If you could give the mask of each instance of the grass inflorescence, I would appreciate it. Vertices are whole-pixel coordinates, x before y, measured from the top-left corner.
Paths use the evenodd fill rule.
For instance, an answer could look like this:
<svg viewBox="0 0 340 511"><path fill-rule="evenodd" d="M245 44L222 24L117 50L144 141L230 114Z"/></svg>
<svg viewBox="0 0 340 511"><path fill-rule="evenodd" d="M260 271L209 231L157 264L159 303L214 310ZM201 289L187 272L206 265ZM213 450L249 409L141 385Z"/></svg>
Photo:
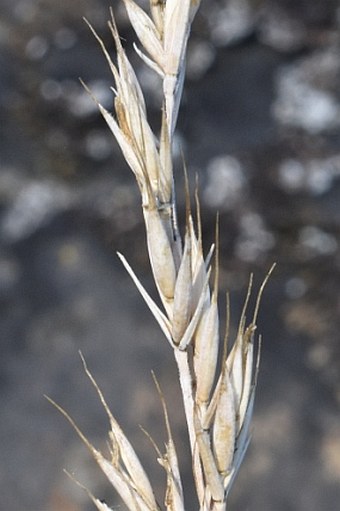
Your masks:
<svg viewBox="0 0 340 511"><path fill-rule="evenodd" d="M196 191L196 215L192 213L188 181L185 171L186 217L183 237L178 227L173 170L172 146L184 81L187 43L192 23L201 0L150 0L150 15L132 0L123 0L132 26L138 39L135 49L145 64L161 77L163 100L160 114L161 122L160 134L157 138L149 125L144 95L136 75L123 47L112 10L108 25L113 37L117 54L113 60L95 30L87 23L101 47L113 74L114 114L107 111L84 85L94 100L119 145L130 168L135 176L140 191L150 264L160 303L153 300L123 255L118 255L159 325L174 352L182 394L191 452L193 474L200 511L222 511L226 509L228 495L249 443L249 430L253 408L260 354L255 335L257 317L261 295L269 273L260 289L251 321L247 322L246 316L252 285L251 279L234 343L229 342L229 318L224 336L221 340L218 300L219 249L218 220L216 224L216 240L205 257L203 250L199 199ZM84 362L85 370L96 389L108 416L110 427L109 439L110 457L106 458L94 448L69 415L58 405L53 403L68 419L130 511L155 511L161 508L155 498L151 483L134 449L110 411L105 399ZM185 505L181 474L164 398L155 379L160 394L168 436L164 455L158 450L158 461L165 471L167 482L164 501L167 511L185 511ZM109 506L97 499L87 490L95 506L101 511L110 511Z"/></svg>

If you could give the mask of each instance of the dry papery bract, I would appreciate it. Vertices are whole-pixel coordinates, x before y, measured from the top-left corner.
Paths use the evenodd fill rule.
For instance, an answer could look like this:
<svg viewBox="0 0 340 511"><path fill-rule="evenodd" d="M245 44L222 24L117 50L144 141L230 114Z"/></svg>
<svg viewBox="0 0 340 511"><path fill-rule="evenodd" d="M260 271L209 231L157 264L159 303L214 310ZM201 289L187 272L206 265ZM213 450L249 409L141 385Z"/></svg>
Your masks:
<svg viewBox="0 0 340 511"><path fill-rule="evenodd" d="M157 304L148 293L123 255L118 254L171 346L177 363L191 451L193 474L200 511L221 511L226 509L228 495L249 443L249 429L253 408L260 354L259 346L255 343L255 330L260 301L264 287L273 268L269 272L259 290L251 321L247 324L246 313L252 289L251 277L235 341L228 347L229 327L229 297L227 301L227 325L224 339L220 339L220 324L218 304L218 276L219 260L218 219L216 223L216 241L205 257L203 253L199 198L196 186L195 201L195 222L191 205L187 173L184 167L186 207L186 217L183 240L178 229L172 159L172 145L184 80L186 47L192 21L199 6L199 0L150 0L150 16L132 0L123 0L131 23L139 40L135 49L144 62L161 77L163 96L160 137L156 137L148 123L146 105L141 87L122 45L112 10L109 25L116 47L116 60L112 60L99 36L87 21L90 28L99 43L111 69L114 81L114 113L107 112L84 83L85 88L93 98L117 141L136 179L141 195L150 264L161 304ZM83 361L86 372L97 391L108 416L110 424L109 440L110 459L105 458L87 439L69 415L58 405L53 403L68 419L130 511L154 511L160 507L155 498L151 484L133 448L110 411L98 386ZM167 433L164 455L155 445L159 462L166 474L165 508L170 511L184 511L185 507L180 471L164 398L155 379L161 398ZM99 510L110 511L108 505L98 500L87 490L92 501ZM214 260L213 283L211 288L212 259Z"/></svg>

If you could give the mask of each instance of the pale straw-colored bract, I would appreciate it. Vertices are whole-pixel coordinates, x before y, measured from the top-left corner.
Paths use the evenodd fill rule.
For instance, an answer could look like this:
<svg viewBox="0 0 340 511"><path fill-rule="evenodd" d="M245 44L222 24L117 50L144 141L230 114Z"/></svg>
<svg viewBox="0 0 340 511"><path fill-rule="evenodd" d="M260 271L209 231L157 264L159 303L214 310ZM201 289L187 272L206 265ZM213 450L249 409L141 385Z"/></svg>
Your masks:
<svg viewBox="0 0 340 511"><path fill-rule="evenodd" d="M251 278L236 337L232 346L228 347L229 305L227 309L226 333L222 341L220 335L218 300L218 220L216 231L216 242L205 258L203 254L198 194L196 189L195 223L190 205L188 179L185 171L186 195L186 223L183 241L178 228L177 221L172 161L172 146L183 86L187 43L192 22L201 0L150 0L150 16L132 0L123 0L131 23L138 37L135 49L144 62L161 77L163 94L160 137L157 139L148 122L145 102L139 82L123 48L112 11L109 25L116 47L116 64L112 60L103 43L89 23L90 28L101 46L113 74L114 116L110 113L93 97L120 147L137 181L141 193L149 256L154 280L159 294L161 306L154 302L122 254L118 255L158 323L174 352L178 368L191 450L193 472L200 511L221 511L226 509L228 495L249 443L249 429L253 408L259 360L259 348L254 345L254 335L260 299L267 277L260 289L251 321L246 324L246 311L252 287ZM110 482L131 511L155 511L160 508L155 498L151 484L133 448L110 411L101 392L84 362L85 369L97 391L109 418L110 426L109 440L111 455L109 460L93 447L68 414L54 403L69 420L91 452ZM168 437L164 455L157 449L159 462L166 472L167 484L164 502L168 511L184 511L185 507L180 471L164 398L155 379L161 398ZM109 506L97 499L87 490L95 506L101 511L110 511ZM212 289L209 284L213 259L214 279Z"/></svg>

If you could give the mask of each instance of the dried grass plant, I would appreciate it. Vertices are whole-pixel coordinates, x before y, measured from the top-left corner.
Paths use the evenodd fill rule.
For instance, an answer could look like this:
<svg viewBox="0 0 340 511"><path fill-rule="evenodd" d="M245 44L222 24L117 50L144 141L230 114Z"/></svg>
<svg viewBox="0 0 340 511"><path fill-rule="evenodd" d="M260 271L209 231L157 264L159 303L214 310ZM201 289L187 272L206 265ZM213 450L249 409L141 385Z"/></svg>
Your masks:
<svg viewBox="0 0 340 511"><path fill-rule="evenodd" d="M268 276L260 288L251 321L246 323L246 312L252 288L251 278L236 337L232 345L228 346L229 308L227 304L226 334L220 339L218 300L218 220L216 224L216 241L205 258L203 252L199 202L197 189L195 195L195 216L191 208L188 180L185 172L186 217L185 231L182 239L177 222L172 153L173 139L183 87L188 36L200 0L150 0L150 16L132 0L124 0L129 19L137 35L141 48L135 44L135 50L147 66L161 77L163 97L160 137L156 138L148 122L145 101L139 82L124 50L112 11L109 25L116 47L116 63L113 62L102 41L88 22L90 28L100 45L110 67L114 80L114 116L110 113L92 96L119 145L136 179L141 195L150 264L161 304L155 303L122 254L118 255L161 328L172 349L177 363L192 457L192 468L200 511L222 511L226 509L228 495L249 443L249 430L253 408L260 353L254 334L261 295ZM156 500L151 483L135 451L111 412L100 390L84 362L85 369L97 391L108 416L110 424L109 440L110 456L106 457L91 444L72 419L58 404L52 402L68 419L130 511L156 511L161 507ZM185 505L181 475L164 398L155 379L161 398L168 437L164 454L155 445L158 455L158 462L165 471L167 482L164 501L167 511L184 511ZM86 490L99 511L110 511L110 507ZM211 286L212 260L214 278Z"/></svg>

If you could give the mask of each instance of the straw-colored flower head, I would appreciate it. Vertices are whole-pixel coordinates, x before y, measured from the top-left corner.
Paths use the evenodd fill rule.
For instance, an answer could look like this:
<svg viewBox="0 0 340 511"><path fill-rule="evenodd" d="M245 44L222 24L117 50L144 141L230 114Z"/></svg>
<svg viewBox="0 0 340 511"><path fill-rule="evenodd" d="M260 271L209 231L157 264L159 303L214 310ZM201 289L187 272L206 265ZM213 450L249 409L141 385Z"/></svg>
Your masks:
<svg viewBox="0 0 340 511"><path fill-rule="evenodd" d="M215 243L204 258L198 193L196 188L196 225L191 210L189 186L185 168L186 221L183 243L178 225L175 199L172 157L173 136L177 120L184 80L187 43L192 22L201 0L150 0L150 14L146 13L134 0L123 0L130 20L139 42L134 48L145 64L159 75L162 81L163 103L160 134L158 139L149 125L144 97L136 75L123 47L112 11L109 26L116 48L116 58L112 59L99 36L89 24L100 45L113 75L114 113L110 113L94 98L136 179L140 191L150 264L160 300L160 305L153 300L123 256L119 254L121 260L161 328L174 352L177 363L190 444L194 479L200 511L225 511L227 504L227 497L249 443L249 428L253 407L260 353L256 349L255 329L259 304L266 278L259 292L252 321L247 325L246 312L251 291L251 279L235 342L228 352L227 345L229 319L224 340L220 340L220 326L218 302L219 245L217 233ZM55 405L66 416L130 511L158 511L159 507L149 479L135 451L109 409L101 392L84 362L85 371L91 380L106 411L110 425L109 439L110 457L106 457L96 450L67 413ZM166 472L165 506L168 511L185 511L184 498L179 466L164 398L156 379L155 381L162 403L167 435L164 455L154 443L160 465ZM112 510L86 490L99 511ZM210 288L211 260L215 250L214 281Z"/></svg>

